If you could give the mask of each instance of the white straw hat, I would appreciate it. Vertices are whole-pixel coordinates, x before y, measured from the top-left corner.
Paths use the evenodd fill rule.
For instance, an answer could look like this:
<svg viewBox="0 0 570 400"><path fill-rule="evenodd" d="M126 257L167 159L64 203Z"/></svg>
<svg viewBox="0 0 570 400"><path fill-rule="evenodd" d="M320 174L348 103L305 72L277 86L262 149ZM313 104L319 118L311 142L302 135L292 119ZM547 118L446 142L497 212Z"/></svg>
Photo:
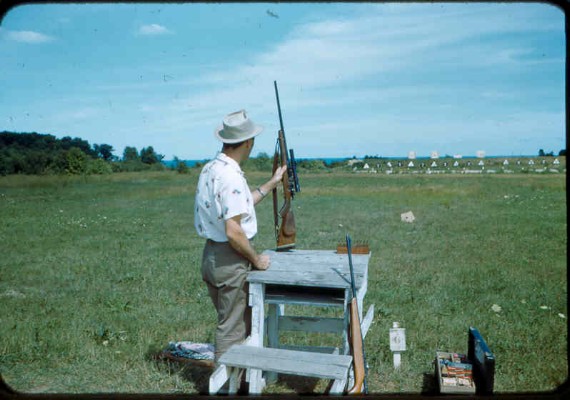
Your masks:
<svg viewBox="0 0 570 400"><path fill-rule="evenodd" d="M245 141L257 135L262 132L263 128L264 127L254 124L252 120L247 117L245 109L228 114L224 117L222 125L215 130L215 136L224 143L237 143Z"/></svg>

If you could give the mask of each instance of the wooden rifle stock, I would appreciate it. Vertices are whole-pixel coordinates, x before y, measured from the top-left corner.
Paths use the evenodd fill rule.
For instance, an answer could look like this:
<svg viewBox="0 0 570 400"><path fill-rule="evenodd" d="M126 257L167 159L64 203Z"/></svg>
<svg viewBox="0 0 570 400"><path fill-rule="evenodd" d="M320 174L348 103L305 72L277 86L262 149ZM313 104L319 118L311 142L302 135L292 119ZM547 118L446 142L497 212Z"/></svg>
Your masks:
<svg viewBox="0 0 570 400"><path fill-rule="evenodd" d="M296 167L292 149L290 159L288 159L288 154L284 131L281 111L276 80L274 84L280 123L280 127L274 156L273 169L274 174L279 166L288 166L282 178L284 202L280 210L278 206L277 189L273 189L273 204L277 246L276 251L289 249L295 246L296 232L295 220L292 208L292 201L294 192L300 190L296 173Z"/></svg>
<svg viewBox="0 0 570 400"><path fill-rule="evenodd" d="M358 306L352 258L351 240L348 234L346 236L346 242L351 278L352 298L350 302L350 316L349 343L353 361L354 383L352 388L348 390L348 394L354 394L367 393L366 370L366 365L364 349L364 345L361 328Z"/></svg>
<svg viewBox="0 0 570 400"><path fill-rule="evenodd" d="M365 379L365 368L363 348L363 342L359 316L357 298L353 297L350 303L350 323L349 340L351 352L353 359L354 383L353 387L348 392L348 394L358 394L362 393Z"/></svg>

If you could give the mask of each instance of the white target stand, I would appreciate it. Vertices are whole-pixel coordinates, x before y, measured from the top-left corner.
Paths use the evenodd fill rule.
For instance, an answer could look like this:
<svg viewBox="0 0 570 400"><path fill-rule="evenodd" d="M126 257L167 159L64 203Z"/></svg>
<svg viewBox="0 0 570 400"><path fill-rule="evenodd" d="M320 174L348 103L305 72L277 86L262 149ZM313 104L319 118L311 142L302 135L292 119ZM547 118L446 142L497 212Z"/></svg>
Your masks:
<svg viewBox="0 0 570 400"><path fill-rule="evenodd" d="M393 353L394 368L397 369L400 367L401 361L401 352L405 351L406 349L405 329L400 327L399 322L393 322L393 328L390 329L390 349Z"/></svg>

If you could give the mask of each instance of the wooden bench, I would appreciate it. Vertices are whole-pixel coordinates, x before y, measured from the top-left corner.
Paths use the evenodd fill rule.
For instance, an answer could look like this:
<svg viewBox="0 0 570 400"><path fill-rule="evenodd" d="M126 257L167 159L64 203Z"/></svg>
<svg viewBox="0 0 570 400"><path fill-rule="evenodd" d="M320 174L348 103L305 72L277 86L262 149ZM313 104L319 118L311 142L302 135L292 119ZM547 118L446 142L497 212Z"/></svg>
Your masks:
<svg viewBox="0 0 570 400"><path fill-rule="evenodd" d="M210 394L217 393L226 380L230 380L229 394L236 394L242 370L253 369L272 372L334 380L330 394L342 394L347 383L349 370L352 362L352 357L348 355L343 355L279 349L241 345L234 345L220 357L219 363L222 364L210 379Z"/></svg>

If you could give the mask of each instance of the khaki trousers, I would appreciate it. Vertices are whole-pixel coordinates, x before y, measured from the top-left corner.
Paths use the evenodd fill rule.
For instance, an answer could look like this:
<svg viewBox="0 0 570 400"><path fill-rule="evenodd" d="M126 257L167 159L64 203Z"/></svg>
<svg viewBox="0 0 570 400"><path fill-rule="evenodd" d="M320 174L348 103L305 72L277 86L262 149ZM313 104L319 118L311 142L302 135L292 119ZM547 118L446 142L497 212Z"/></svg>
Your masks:
<svg viewBox="0 0 570 400"><path fill-rule="evenodd" d="M250 334L251 326L251 308L247 305L248 293L247 273L251 268L249 261L233 249L228 242L219 243L211 240L207 240L203 253L201 270L203 279L207 285L210 297L217 311L218 319L215 340L215 361L234 344L239 344Z"/></svg>

